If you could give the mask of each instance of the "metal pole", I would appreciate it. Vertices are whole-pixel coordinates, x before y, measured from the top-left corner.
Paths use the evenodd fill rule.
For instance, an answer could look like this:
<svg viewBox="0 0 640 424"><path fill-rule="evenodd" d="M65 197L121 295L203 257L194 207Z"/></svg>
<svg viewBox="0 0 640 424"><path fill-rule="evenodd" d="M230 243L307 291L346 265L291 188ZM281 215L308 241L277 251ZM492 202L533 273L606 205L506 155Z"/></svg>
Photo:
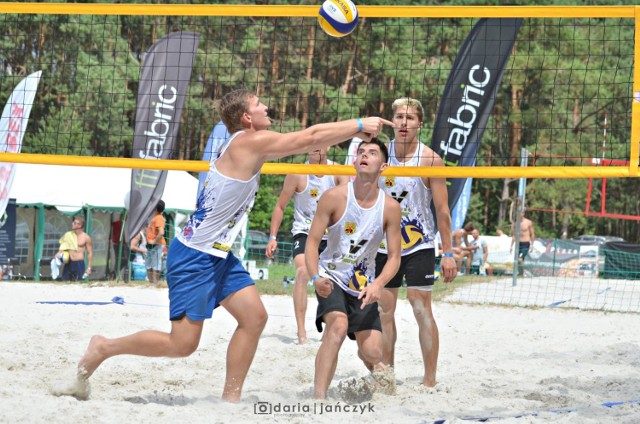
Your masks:
<svg viewBox="0 0 640 424"><path fill-rule="evenodd" d="M525 198L526 178L519 178L518 193L515 224L514 263L514 270L512 278L512 285L514 288L517 284L517 278L519 271L520 234L521 215L525 209ZM524 167L528 166L528 159L529 153L525 148L521 148L521 166Z"/></svg>
<svg viewBox="0 0 640 424"><path fill-rule="evenodd" d="M125 209L121 211L120 219L121 221L121 226L119 238L118 250L116 260L116 282L120 281L121 277L123 277L125 282L129 282L129 278L120 275L121 273L123 246L123 240L125 236L125 228L128 209ZM127 266L127 271L130 275L130 263ZM128 257L127 260L128 263Z"/></svg>

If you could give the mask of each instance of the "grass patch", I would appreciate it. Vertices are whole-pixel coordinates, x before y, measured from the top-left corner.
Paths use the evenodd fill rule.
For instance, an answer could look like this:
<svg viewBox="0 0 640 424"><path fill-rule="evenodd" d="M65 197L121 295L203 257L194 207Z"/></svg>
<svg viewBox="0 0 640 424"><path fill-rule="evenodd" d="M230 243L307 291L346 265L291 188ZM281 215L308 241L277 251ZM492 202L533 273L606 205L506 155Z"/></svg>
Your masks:
<svg viewBox="0 0 640 424"><path fill-rule="evenodd" d="M256 286L260 294L269 295L284 295L291 296L293 291L295 272L293 265L276 263L257 263L258 267L268 268L269 272L269 278L264 280L256 280ZM453 283L449 283L445 284L442 279L437 280L434 285L432 293L432 301L438 302L450 295L456 290L462 287L482 283L494 277L481 277L474 275L465 275L456 277ZM152 285L145 281L120 282L104 280L106 281L59 282L53 284L69 285L73 284L78 285L85 285L91 287L152 287ZM398 298L403 300L407 298L406 293L406 287L400 288ZM315 291L313 286L307 286L307 294L311 297L315 297ZM167 288L166 282L162 281L156 286L162 288ZM36 281L23 280L27 283ZM283 283L283 281L292 281L289 283ZM41 281L45 283L52 281Z"/></svg>

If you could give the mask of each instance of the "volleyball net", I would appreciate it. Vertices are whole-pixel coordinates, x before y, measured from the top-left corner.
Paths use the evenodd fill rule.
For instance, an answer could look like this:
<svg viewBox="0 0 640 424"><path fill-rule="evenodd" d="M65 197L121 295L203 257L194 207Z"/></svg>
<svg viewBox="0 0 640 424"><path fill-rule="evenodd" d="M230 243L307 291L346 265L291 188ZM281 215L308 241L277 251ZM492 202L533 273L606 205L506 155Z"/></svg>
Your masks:
<svg viewBox="0 0 640 424"><path fill-rule="evenodd" d="M509 7L359 6L360 24L350 36L334 40L320 29L316 19L318 6L190 5L2 3L0 9L4 37L0 47L0 101L29 72L43 70L20 158L1 153L1 161L203 171L208 167L200 161L216 118L213 101L234 88L245 87L254 90L269 107L276 131L295 131L313 124L370 115L391 116L390 104L398 97L409 96L421 100L427 113L419 137L427 144L432 143L436 115L456 54L478 19L485 16L524 18L507 64L482 136L473 158L476 166L410 170L434 176L490 178L519 177L569 178L637 176L639 119L633 119L635 83L634 74L636 7ZM167 162L146 163L131 157L137 94L145 53L159 38L178 30L200 34L176 143ZM265 165L264 173L308 173L310 168L300 168L295 157ZM520 166L520 148L547 155L524 168ZM623 166L593 167L593 158L623 161ZM472 106L451 117L449 123L468 121ZM344 164L345 145L333 150L336 161ZM351 168L331 169L332 173L352 173ZM473 93L469 93L467 106L474 104Z"/></svg>
<svg viewBox="0 0 640 424"><path fill-rule="evenodd" d="M467 124L474 118L483 84L465 86L461 107L452 111L446 125L459 126L457 139L447 142L475 144L476 149L461 150L460 166L432 167L390 167L384 174L475 179L470 212L501 208L498 216L480 212L471 216L486 232L509 220L508 205L517 178L529 178L527 190L539 229L577 227L620 232L637 223L620 219L589 225L583 221L599 209L621 216L640 215L640 204L627 202L625 195L637 191L640 128L640 74L635 66L639 55L638 6L485 6L479 7L358 5L360 21L354 33L338 40L323 33L316 20L319 4L306 6L226 4L222 5L30 3L0 3L0 102L5 103L16 84L32 72L42 71L20 154L0 152L0 162L47 164L202 172L208 170L207 143L218 120L213 102L229 91L244 87L255 91L268 108L275 132L297 131L314 124L373 115L392 118L391 105L396 98L411 97L421 101L426 112L418 138L427 145L439 146L437 117L456 58L481 18L522 19L496 89L488 93L493 103L482 125L482 137L467 139ZM177 32L198 34L191 68L186 80L187 90L174 143L168 149L167 159L149 160L139 158L134 149L138 91L149 50L159 39ZM348 164L349 139L328 152L338 166L305 165L303 154L264 164L263 174L355 174ZM274 202L281 179L273 177L271 198ZM379 136L385 141L394 137L389 128ZM608 178L606 193L598 187ZM502 191L503 196L496 200L491 194ZM153 126L152 116L144 125Z"/></svg>

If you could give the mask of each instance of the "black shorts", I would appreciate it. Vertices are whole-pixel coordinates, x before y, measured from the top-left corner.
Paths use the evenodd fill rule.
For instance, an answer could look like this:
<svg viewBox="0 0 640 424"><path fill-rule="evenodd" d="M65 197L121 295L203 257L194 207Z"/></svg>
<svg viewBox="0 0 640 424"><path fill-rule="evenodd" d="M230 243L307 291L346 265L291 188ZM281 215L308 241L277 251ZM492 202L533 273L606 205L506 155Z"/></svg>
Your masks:
<svg viewBox="0 0 640 424"><path fill-rule="evenodd" d="M323 332L322 323L324 322L323 318L326 313L336 311L346 313L348 321L348 336L351 340L355 340L355 333L360 331L371 330L376 330L381 331L381 325L377 302L372 304L367 305L364 309L360 309L362 304L362 299L359 300L355 297L347 293L343 290L334 282L334 287L330 295L326 298L321 297L316 294L318 301L316 320L316 327L319 332Z"/></svg>
<svg viewBox="0 0 640 424"><path fill-rule="evenodd" d="M524 260L528 254L531 246L530 242L520 242L519 247L519 257Z"/></svg>
<svg viewBox="0 0 640 424"><path fill-rule="evenodd" d="M295 258L296 256L301 254L304 255L308 234L304 233L298 233L293 236L293 257ZM319 246L318 253L320 253L325 249L327 244L326 240L322 240Z"/></svg>
<svg viewBox="0 0 640 424"><path fill-rule="evenodd" d="M435 249L423 249L402 257L398 273L389 281L385 288L399 288L402 284L403 278L405 278L407 287L424 287L433 286L434 282L435 260ZM378 253L376 256L376 278L380 274L387 260L387 254Z"/></svg>

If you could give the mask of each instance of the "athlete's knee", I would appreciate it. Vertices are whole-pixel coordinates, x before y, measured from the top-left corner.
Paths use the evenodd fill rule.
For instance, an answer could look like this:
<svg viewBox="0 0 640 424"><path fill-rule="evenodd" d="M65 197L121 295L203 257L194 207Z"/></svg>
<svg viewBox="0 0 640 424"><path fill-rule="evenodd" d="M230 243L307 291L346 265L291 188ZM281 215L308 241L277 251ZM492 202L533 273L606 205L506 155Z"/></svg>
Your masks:
<svg viewBox="0 0 640 424"><path fill-rule="evenodd" d="M260 304L260 307L248 312L249 313L238 320L238 327L250 332L255 333L261 334L266 325L268 319L268 315L265 309Z"/></svg>
<svg viewBox="0 0 640 424"><path fill-rule="evenodd" d="M199 338L191 338L187 339L182 339L180 342L174 343L173 355L171 356L178 357L187 357L194 353L197 349L199 345Z"/></svg>
<svg viewBox="0 0 640 424"><path fill-rule="evenodd" d="M264 308L261 308L261 309L255 312L255 319L254 317L253 327L261 333L262 331L265 327L268 320L268 314Z"/></svg>
<svg viewBox="0 0 640 424"><path fill-rule="evenodd" d="M301 266L296 269L296 281L303 281L306 283L309 278L305 266Z"/></svg>
<svg viewBox="0 0 640 424"><path fill-rule="evenodd" d="M347 335L348 329L348 322L345 317L345 320L340 319L334 320L325 330L326 334L323 338L324 341L325 337L329 342L340 344L344 341Z"/></svg>
<svg viewBox="0 0 640 424"><path fill-rule="evenodd" d="M380 302L378 302L378 311L382 322L385 323L393 322L394 321L395 313L395 305L384 305Z"/></svg>
<svg viewBox="0 0 640 424"><path fill-rule="evenodd" d="M431 300L428 292L424 292L420 290L407 290L407 298L412 307L414 314L419 315L430 315L431 307Z"/></svg>
<svg viewBox="0 0 640 424"><path fill-rule="evenodd" d="M378 310L381 316L384 314L385 316L389 316L392 318L395 313L396 307L396 299L392 293L387 290L383 290L381 297L378 302Z"/></svg>

